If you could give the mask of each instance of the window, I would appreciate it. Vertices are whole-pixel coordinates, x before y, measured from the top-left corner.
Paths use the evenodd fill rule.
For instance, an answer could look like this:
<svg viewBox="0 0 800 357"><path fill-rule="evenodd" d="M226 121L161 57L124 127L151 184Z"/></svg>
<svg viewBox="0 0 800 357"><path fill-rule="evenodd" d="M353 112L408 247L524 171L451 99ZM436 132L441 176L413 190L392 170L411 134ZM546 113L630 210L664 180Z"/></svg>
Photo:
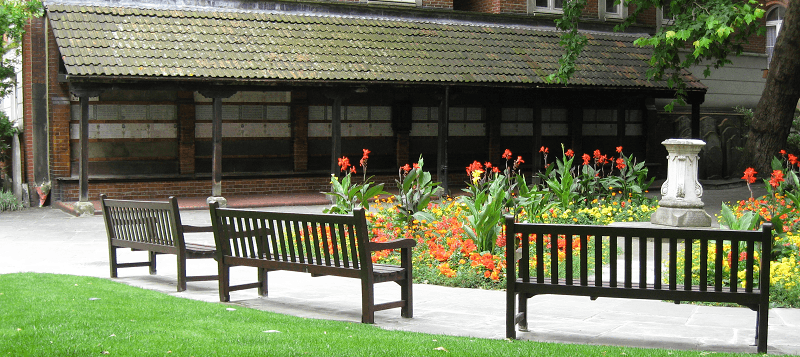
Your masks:
<svg viewBox="0 0 800 357"><path fill-rule="evenodd" d="M563 0L529 0L529 9L533 9L534 12L562 12L563 6Z"/></svg>
<svg viewBox="0 0 800 357"><path fill-rule="evenodd" d="M599 0L597 10L599 19L603 20L614 19L624 19L627 15L627 6L625 6L624 0Z"/></svg>
<svg viewBox="0 0 800 357"><path fill-rule="evenodd" d="M600 5L600 9L604 11L601 15L601 19L619 19L624 18L627 14L627 8L624 4L624 0L605 0L605 6L602 6L602 1Z"/></svg>
<svg viewBox="0 0 800 357"><path fill-rule="evenodd" d="M656 16L657 26L659 29L664 26L669 26L674 24L675 20L675 15L671 13L670 7L668 3L665 6L657 8L657 14Z"/></svg>
<svg viewBox="0 0 800 357"><path fill-rule="evenodd" d="M766 53L768 57L767 67L771 62L774 48L778 35L780 31L785 13L785 8L781 6L775 6L767 12L766 23L767 28L766 43Z"/></svg>

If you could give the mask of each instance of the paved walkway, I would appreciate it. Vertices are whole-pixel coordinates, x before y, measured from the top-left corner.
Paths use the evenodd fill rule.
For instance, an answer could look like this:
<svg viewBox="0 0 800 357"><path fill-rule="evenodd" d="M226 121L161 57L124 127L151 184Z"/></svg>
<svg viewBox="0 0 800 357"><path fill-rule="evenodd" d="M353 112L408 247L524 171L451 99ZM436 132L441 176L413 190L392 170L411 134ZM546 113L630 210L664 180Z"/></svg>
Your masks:
<svg viewBox="0 0 800 357"><path fill-rule="evenodd" d="M581 343L712 351L755 352L754 341L755 313L745 308L680 305L657 301L601 298L595 301L580 297L542 295L532 298L529 303L531 331L517 334L520 339L554 342ZM108 277L108 254L104 227L101 216L76 218L54 208L34 208L23 211L0 213L0 274L26 271ZM397 309L377 312L375 325L387 329L499 339L504 338L504 292L414 284L414 319L402 319ZM259 298L255 290L232 292L233 304L304 317L360 322L360 288L358 280L333 277L312 278L307 274L287 272L271 272L269 297ZM157 275L147 275L146 268L122 269L118 281L176 296L212 302L219 301L216 282L189 282L187 292L175 293L176 267L174 256L160 256ZM800 354L800 309L775 308L770 310L769 351L776 354ZM708 213L719 212L720 202L748 198L749 194L745 186L722 190L706 190L704 196ZM212 261L189 261L189 273L195 275L216 274L216 264ZM210 224L206 210L183 210L181 219L188 224ZM377 289L377 301L387 301L399 297L399 287L394 284L380 284ZM310 201L299 201L304 205L259 208L266 210L320 212L324 206L306 205ZM234 267L232 274L235 284L256 279L255 270ZM143 259L144 253L121 250L120 261ZM189 240L213 244L213 237L202 233ZM261 198L256 207L279 201L277 196ZM202 199L178 199L183 202L202 201Z"/></svg>

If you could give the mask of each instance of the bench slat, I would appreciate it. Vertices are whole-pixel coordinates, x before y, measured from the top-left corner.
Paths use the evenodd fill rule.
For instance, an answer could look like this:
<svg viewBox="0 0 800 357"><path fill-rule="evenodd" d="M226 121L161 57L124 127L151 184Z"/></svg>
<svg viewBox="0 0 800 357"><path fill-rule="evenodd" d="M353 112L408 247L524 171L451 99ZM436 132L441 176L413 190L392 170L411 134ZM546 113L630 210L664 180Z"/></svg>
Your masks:
<svg viewBox="0 0 800 357"><path fill-rule="evenodd" d="M138 201L126 200L108 200L105 195L100 195L101 205L108 238L110 274L112 278L117 277L117 270L121 268L149 266L151 275L156 273L156 254L173 254L177 256L178 269L178 282L177 290L182 291L186 289L186 281L195 280L210 280L216 278L211 276L191 277L186 276L186 259L215 258L216 247L192 243L186 244L183 238L184 228L190 232L209 232L208 227L183 226L180 221L177 200L171 196L167 202ZM121 263L117 262L116 252L117 248L128 248L149 252L149 261L145 262Z"/></svg>
<svg viewBox="0 0 800 357"><path fill-rule="evenodd" d="M527 299L538 294L556 294L586 296L591 298L604 297L737 303L757 311L757 348L759 353L765 353L769 302L769 265L772 246L771 225L766 223L761 231L742 231L672 228L648 228L516 223L509 215L506 219L506 252L521 250L521 254L507 253L507 294L506 333L508 338L515 338L515 325L519 324L521 330L527 330ZM589 281L588 264L590 246L594 246L594 282ZM698 272L693 271L695 256L700 256L700 267ZM730 243L730 256L724 256L724 249ZM581 251L575 252L572 246L577 241ZM517 297L519 306L517 314L514 310ZM761 255L758 262L755 258L756 252ZM564 266L559 269L559 256ZM604 276L604 267L610 273ZM529 267L535 267L530 275ZM730 273L723 273L730 267Z"/></svg>
<svg viewBox="0 0 800 357"><path fill-rule="evenodd" d="M402 307L401 316L412 317L411 288L412 275L410 247L417 242L410 240L400 245L402 266L388 266L372 263L369 248L370 244L363 210L358 210L351 215L297 214L221 208L215 203L211 203L210 208L220 272L220 301L230 301L229 292L238 289L259 287L259 294L265 295L267 291L266 276L268 271L283 270L309 273L313 276L329 275L362 279L362 322L373 323L375 309ZM401 285L401 301L375 305L373 286L376 283L394 281ZM234 266L246 266L259 268L259 282L235 287L230 286L230 269Z"/></svg>

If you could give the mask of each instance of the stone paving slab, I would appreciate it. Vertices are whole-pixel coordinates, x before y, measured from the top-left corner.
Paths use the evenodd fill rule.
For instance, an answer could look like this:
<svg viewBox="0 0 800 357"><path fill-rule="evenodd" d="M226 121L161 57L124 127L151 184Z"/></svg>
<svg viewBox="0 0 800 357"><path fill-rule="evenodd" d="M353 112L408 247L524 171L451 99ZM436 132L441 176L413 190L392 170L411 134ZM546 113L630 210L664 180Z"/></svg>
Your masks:
<svg viewBox="0 0 800 357"><path fill-rule="evenodd" d="M753 342L755 313L746 308L698 306L657 301L601 298L594 301L584 297L541 295L529 299L530 332L518 332L518 338L538 341L717 351L756 352ZM107 243L102 218L98 216L77 218L53 208L36 208L18 212L0 212L0 274L26 271L81 275L107 278L109 273ZM421 284L414 284L414 319L401 318L398 309L376 312L376 325L385 329L500 339L505 338L505 293L501 291L453 288ZM334 277L311 277L307 274L280 271L269 273L270 292L267 298L259 298L255 289L233 292L231 304L304 317L356 322L360 321L360 286L358 280ZM176 293L176 265L174 256L158 256L158 275L147 275L147 268L122 269L116 281L180 297L212 302L219 302L216 282L190 282L186 292ZM776 354L800 354L800 309L775 309L770 310L769 352ZM187 270L193 275L216 274L216 263L209 260L189 260ZM397 284L379 284L376 288L376 301L394 300L400 295ZM182 211L182 222L195 225L211 223L206 210ZM235 284L253 281L257 275L253 268L233 268L232 275ZM324 206L261 208L271 210L319 212ZM143 259L146 253L120 249L120 261ZM214 243L211 234L197 234L187 239L202 243Z"/></svg>

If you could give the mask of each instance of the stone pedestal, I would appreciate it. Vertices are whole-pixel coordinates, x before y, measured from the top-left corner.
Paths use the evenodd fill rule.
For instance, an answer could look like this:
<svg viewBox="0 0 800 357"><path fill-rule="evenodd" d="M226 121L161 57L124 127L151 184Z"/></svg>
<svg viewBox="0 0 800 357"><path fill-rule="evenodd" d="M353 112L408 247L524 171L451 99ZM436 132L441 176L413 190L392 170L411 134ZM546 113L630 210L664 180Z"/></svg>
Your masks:
<svg viewBox="0 0 800 357"><path fill-rule="evenodd" d="M219 208L223 208L227 207L227 201L228 200L223 197L219 196L211 196L207 198L207 203L210 204L214 202L220 203L219 204Z"/></svg>
<svg viewBox="0 0 800 357"><path fill-rule="evenodd" d="M667 179L661 189L662 198L659 202L659 208L651 217L651 223L661 225L680 227L710 227L712 222L711 218L704 210L704 204L701 199L703 191L702 187L698 181L698 154L705 144L703 141L691 139L669 139L661 143L668 149L668 170Z"/></svg>
<svg viewBox="0 0 800 357"><path fill-rule="evenodd" d="M82 217L89 216L93 216L95 212L95 210L94 205L90 202L79 202L81 201L74 203L74 207L75 213L76 215Z"/></svg>

